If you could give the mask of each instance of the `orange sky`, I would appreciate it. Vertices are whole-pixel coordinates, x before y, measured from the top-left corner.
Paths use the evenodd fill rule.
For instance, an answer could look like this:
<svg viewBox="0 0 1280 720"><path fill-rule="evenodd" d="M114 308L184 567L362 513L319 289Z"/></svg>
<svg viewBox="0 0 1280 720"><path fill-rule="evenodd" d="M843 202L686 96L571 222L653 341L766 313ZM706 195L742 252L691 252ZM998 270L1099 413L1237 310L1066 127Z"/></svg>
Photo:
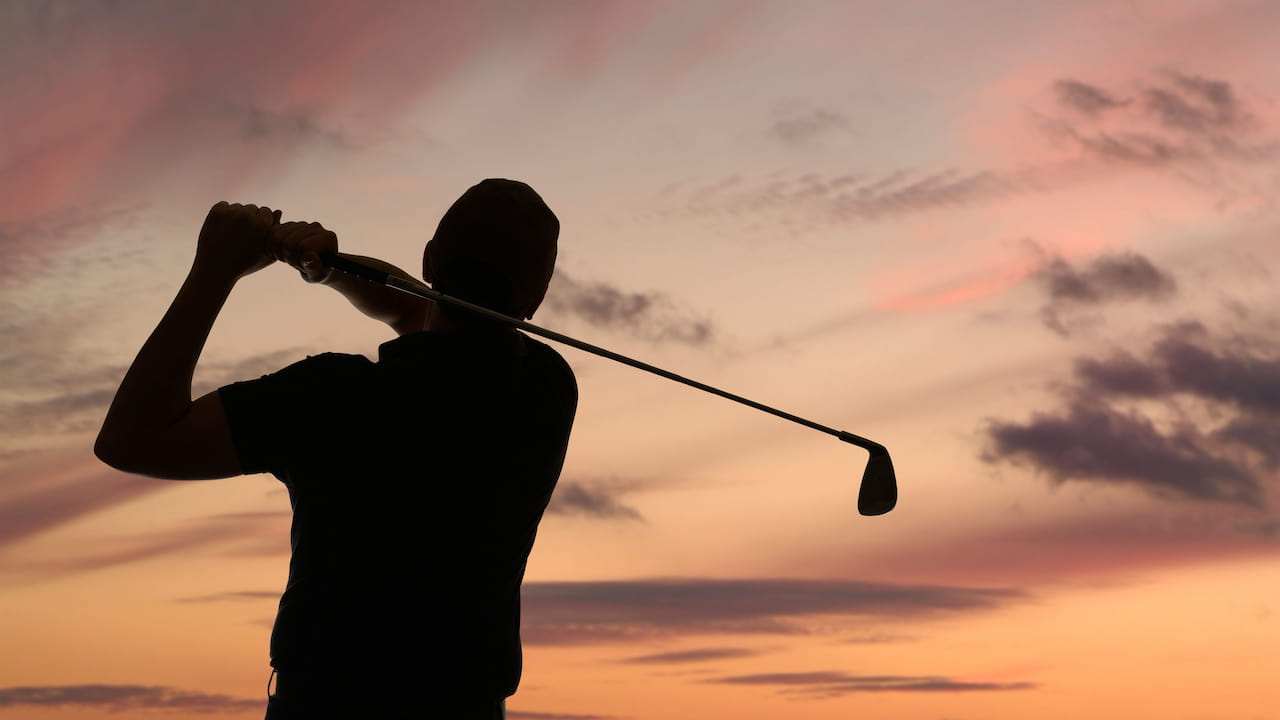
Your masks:
<svg viewBox="0 0 1280 720"><path fill-rule="evenodd" d="M887 445L901 479L900 507L879 519L854 512L863 452L818 434L567 348L582 394L566 467L529 565L525 591L525 676L508 714L528 720L875 717L892 719L1279 718L1280 518L1276 513L1280 439L1279 242L1280 73L1273 48L1280 7L1271 2L853 3L834 2L362 3L262 2L248 15L215 3L10 3L0 10L0 329L0 718L86 719L191 714L242 719L262 716L270 625L287 568L289 509L283 487L270 475L181 484L125 476L94 459L90 445L123 372L183 281L203 214L216 200L261 203L336 230L342 251L384 258L413 272L442 211L482 177L521 178L539 191L562 221L558 272L537 322ZM392 331L363 318L334 293L275 266L240 282L215 326L195 376L196 393L273 371L320 350L375 355Z"/></svg>

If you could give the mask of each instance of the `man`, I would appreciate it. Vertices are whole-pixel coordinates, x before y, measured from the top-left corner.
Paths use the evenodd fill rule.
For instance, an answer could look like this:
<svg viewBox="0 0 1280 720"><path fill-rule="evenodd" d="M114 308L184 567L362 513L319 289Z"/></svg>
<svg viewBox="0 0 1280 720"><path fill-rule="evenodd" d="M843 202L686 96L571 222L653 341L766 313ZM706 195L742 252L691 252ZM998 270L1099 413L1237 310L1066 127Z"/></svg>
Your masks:
<svg viewBox="0 0 1280 720"><path fill-rule="evenodd" d="M505 326L334 272L319 265L319 252L337 252L337 237L317 223L279 223L281 213L262 206L216 204L200 231L194 264L175 300L126 373L94 447L99 458L123 471L167 479L210 479L270 471L287 486L293 511L291 567L270 643L277 692L269 698L267 718L501 718L520 677L519 590L534 535L562 467L577 400L575 377L556 351ZM238 279L280 260L296 267L306 280L334 287L366 314L389 324L401 337L381 344L376 364L361 355L324 352L256 380L230 384L191 402L191 375L213 321ZM533 317L553 272L559 223L540 197L524 183L488 179L469 189L446 213L424 252L423 275L437 289L518 318ZM352 257L408 278L404 271L376 260Z"/></svg>

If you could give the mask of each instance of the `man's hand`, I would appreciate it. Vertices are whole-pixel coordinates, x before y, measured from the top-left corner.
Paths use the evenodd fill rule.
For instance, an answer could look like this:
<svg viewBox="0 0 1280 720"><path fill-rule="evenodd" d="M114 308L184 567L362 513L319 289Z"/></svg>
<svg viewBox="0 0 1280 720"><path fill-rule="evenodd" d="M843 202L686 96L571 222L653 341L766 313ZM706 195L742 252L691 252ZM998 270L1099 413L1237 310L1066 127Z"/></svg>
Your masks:
<svg viewBox="0 0 1280 720"><path fill-rule="evenodd" d="M335 233L326 229L319 223L287 222L274 227L270 240L271 252L274 258L284 262L299 270L302 278L309 283L327 283L334 270L323 265L318 255L323 252L338 253L338 241Z"/></svg>
<svg viewBox="0 0 1280 720"><path fill-rule="evenodd" d="M277 259L270 251L270 241L273 228L278 223L281 212L254 205L230 204L223 201L215 204L210 210L199 233L194 270L220 278L236 280L272 264Z"/></svg>

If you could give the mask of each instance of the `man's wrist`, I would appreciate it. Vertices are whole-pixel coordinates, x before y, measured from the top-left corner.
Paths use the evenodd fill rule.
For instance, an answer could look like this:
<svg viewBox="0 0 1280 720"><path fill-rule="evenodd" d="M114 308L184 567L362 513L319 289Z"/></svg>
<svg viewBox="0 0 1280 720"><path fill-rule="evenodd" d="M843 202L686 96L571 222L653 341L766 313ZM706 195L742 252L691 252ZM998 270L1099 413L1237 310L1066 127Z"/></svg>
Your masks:
<svg viewBox="0 0 1280 720"><path fill-rule="evenodd" d="M187 278L187 282L209 290L224 290L228 292L235 286L241 276L217 268L213 268L197 262L190 268Z"/></svg>

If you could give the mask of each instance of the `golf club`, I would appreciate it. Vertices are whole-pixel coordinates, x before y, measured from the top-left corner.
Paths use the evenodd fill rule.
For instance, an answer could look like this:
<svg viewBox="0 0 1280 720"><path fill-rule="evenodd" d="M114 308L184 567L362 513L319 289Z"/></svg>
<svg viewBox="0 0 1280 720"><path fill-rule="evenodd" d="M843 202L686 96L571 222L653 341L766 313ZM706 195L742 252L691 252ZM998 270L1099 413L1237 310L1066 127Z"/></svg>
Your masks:
<svg viewBox="0 0 1280 720"><path fill-rule="evenodd" d="M862 477L857 504L859 513L868 516L885 514L895 507L897 500L897 485L893 466L886 448L875 442L848 432L837 430L719 389L637 360L439 292L420 282L396 276L334 253L322 252L319 258L324 265L356 277L426 299L449 304L526 332L618 362L719 396L830 435L867 450L870 455Z"/></svg>

